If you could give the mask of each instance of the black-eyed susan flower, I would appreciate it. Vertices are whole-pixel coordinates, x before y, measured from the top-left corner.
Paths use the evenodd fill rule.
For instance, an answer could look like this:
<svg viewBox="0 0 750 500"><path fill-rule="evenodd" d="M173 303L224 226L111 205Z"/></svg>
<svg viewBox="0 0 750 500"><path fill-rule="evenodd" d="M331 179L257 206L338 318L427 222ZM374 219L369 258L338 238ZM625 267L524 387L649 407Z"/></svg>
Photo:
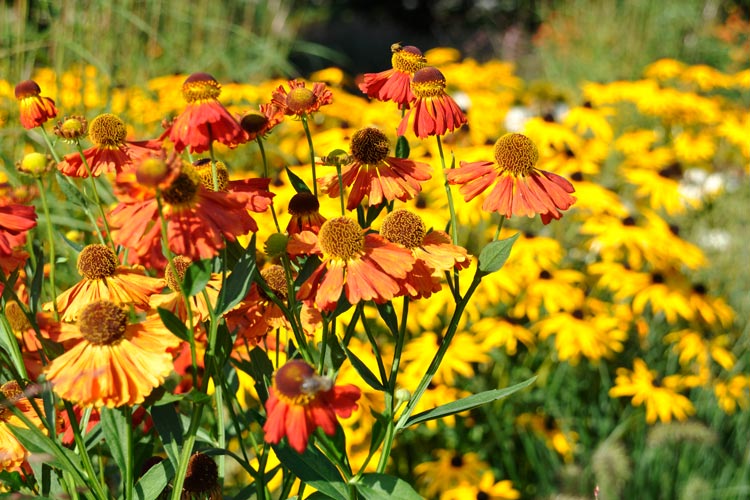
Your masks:
<svg viewBox="0 0 750 500"><path fill-rule="evenodd" d="M398 294L400 290L399 280L404 279L413 266L415 260L410 250L389 242L379 235L365 232L355 220L344 217L338 217L326 221L322 226L318 235L307 231L295 235L289 240L288 251L291 255L310 254L320 254L322 262L302 285L297 294L297 299L312 303L323 311L334 309L342 293L352 305L361 301L372 300L380 303L388 301Z"/></svg>
<svg viewBox="0 0 750 500"><path fill-rule="evenodd" d="M405 135L411 121L411 128L416 136L422 139L432 135L440 136L458 129L467 122L466 117L454 100L446 91L446 80L443 74L436 68L429 66L425 66L414 73L411 84L411 88L415 98L411 107L404 116L397 130L399 136Z"/></svg>
<svg viewBox="0 0 750 500"><path fill-rule="evenodd" d="M95 177L104 173L115 172L119 173L136 162L161 151L162 145L160 140L136 141L126 141L127 131L124 121L116 115L109 113L104 113L94 118L88 126L88 136L94 146L83 151L83 153L76 152L65 155L63 159L57 166L64 175L83 178L88 177L90 171L91 175Z"/></svg>
<svg viewBox="0 0 750 500"><path fill-rule="evenodd" d="M482 207L486 211L499 213L507 217L514 215L532 217L540 213L543 224L547 224L553 219L560 219L562 214L561 210L567 210L577 199L569 193L575 192L571 183L562 177L552 173L539 170L535 167L538 159L538 152L534 143L527 136L511 132L498 139L495 145L495 162L485 161L467 163L462 161L459 168L446 171L446 176L451 184L461 185L460 191L466 201L470 201L495 183L494 187L484 200Z"/></svg>
<svg viewBox="0 0 750 500"><path fill-rule="evenodd" d="M431 167L426 163L389 156L390 143L386 135L377 128L369 127L354 132L350 145L351 161L341 169L342 182L345 187L351 187L347 202L347 209L354 210L367 195L367 206L375 206L387 201L399 200L404 201L414 198L421 190L420 182L431 178ZM317 179L322 191L332 197L341 197L338 174L332 174Z"/></svg>
<svg viewBox="0 0 750 500"><path fill-rule="evenodd" d="M432 293L441 290L441 278L445 272L454 268L465 268L470 262L466 249L453 244L449 235L443 231L435 230L427 232L425 224L419 215L404 209L398 209L388 214L382 223L380 234L387 240L410 250L415 260L413 268L400 283L403 289L402 293L413 298L429 297Z"/></svg>
<svg viewBox="0 0 750 500"><path fill-rule="evenodd" d="M366 73L363 78L363 82L359 84L359 89L369 97L384 101L391 101L397 103L400 108L408 108L410 104L415 98L410 85L414 73L426 66L426 59L419 48L412 46L402 46L398 43L391 46L392 54L392 68L378 73Z"/></svg>
<svg viewBox="0 0 750 500"><path fill-rule="evenodd" d="M37 215L34 207L11 203L6 203L4 199L0 199L0 257L8 257L12 255L15 248L25 243L26 233L36 226Z"/></svg>
<svg viewBox="0 0 750 500"><path fill-rule="evenodd" d="M118 257L111 248L100 244L90 244L82 250L77 259L77 270L83 279L72 287L57 296L56 309L60 312L62 321L75 321L82 309L92 302L102 300L108 300L118 304L131 304L142 311L148 309L150 297L161 292L165 285L165 280L147 276L143 268L122 266Z"/></svg>
<svg viewBox="0 0 750 500"><path fill-rule="evenodd" d="M440 500L465 500L469 499L488 500L514 500L520 498L520 492L513 487L512 481L508 480L497 481L491 471L485 471L482 475L479 483L471 483L467 480L461 485L443 492L440 497Z"/></svg>
<svg viewBox="0 0 750 500"><path fill-rule="evenodd" d="M735 312L724 298L708 293L706 286L700 283L696 283L691 286L690 292L688 295L688 300L691 306L696 312L696 317L701 319L708 325L712 327L720 327L729 328L734 320L735 316Z"/></svg>
<svg viewBox="0 0 750 500"><path fill-rule="evenodd" d="M638 315L644 314L648 305L652 314L663 314L668 323L675 324L681 318L692 320L696 313L691 307L688 297L689 290L687 282L683 276L673 269L662 271L655 271L642 275L642 280L638 290L633 297L632 306L633 312Z"/></svg>
<svg viewBox="0 0 750 500"><path fill-rule="evenodd" d="M273 195L266 190L270 179L250 179L246 186L247 190L242 192L208 190L203 185L202 179L193 166L174 155L168 162L176 172L171 181L160 193L163 204L163 215L166 221L169 245L173 254L186 256L193 260L210 258L218 254L228 241L235 241L237 237L258 229L257 223L247 210L261 211L266 209ZM124 173L117 177L118 198L120 202L110 213L110 225L114 242L132 250L129 255L131 261L150 265L156 268L166 269L166 259L162 253L161 240L161 229L156 190L151 186L145 186L136 181L135 173Z"/></svg>
<svg viewBox="0 0 750 500"><path fill-rule="evenodd" d="M326 219L320 212L320 204L316 196L308 192L301 192L293 195L289 202L288 211L291 217L287 225L286 230L288 234L296 234L305 231L310 231L318 235L320 228Z"/></svg>
<svg viewBox="0 0 750 500"><path fill-rule="evenodd" d="M312 89L306 88L305 82L298 80L290 80L288 83L289 87L289 91L281 84L272 94L272 103L281 109L285 115L301 117L303 115L309 115L318 111L321 106L333 103L333 95L331 91L327 89L325 84L321 82L314 83Z"/></svg>
<svg viewBox="0 0 750 500"><path fill-rule="evenodd" d="M464 483L479 484L483 472L489 469L489 465L479 458L478 454L474 452L463 453L450 450L440 449L435 452L437 460L418 464L414 466L414 473L418 478L418 483L427 498L437 498L441 494Z"/></svg>
<svg viewBox="0 0 750 500"><path fill-rule="evenodd" d="M187 148L193 153L199 153L209 150L214 140L230 147L235 147L240 143L247 140L247 136L238 122L218 100L221 90L221 85L214 77L206 73L192 73L184 82L182 86L182 93L187 105L184 111L178 115L163 135L169 137L177 151L181 152Z"/></svg>
<svg viewBox="0 0 750 500"><path fill-rule="evenodd" d="M31 80L26 80L15 86L15 97L19 101L20 111L20 120L23 127L30 130L39 126L58 115L54 100L48 97L41 96L41 89L35 81Z"/></svg>
<svg viewBox="0 0 750 500"><path fill-rule="evenodd" d="M692 328L671 332L664 336L664 342L672 345L673 351L678 354L679 363L684 367L688 367L695 362L700 370L709 370L711 359L727 371L731 371L735 365L736 359L731 350L731 340L727 334L712 334L708 332L704 333Z"/></svg>
<svg viewBox="0 0 750 500"><path fill-rule="evenodd" d="M719 407L727 414L734 414L739 409L747 409L750 405L750 378L746 375L741 374L730 377L728 380L716 380L713 387L714 394L717 400Z"/></svg>
<svg viewBox="0 0 750 500"><path fill-rule="evenodd" d="M112 407L139 404L158 386L173 369L172 355L168 351L181 343L163 324L158 315L151 315L141 322L131 322L128 312L119 305L106 299L88 303L81 311L75 324L63 323L61 340L81 340L76 345L52 361L46 369L46 378L60 397L87 407Z"/></svg>
<svg viewBox="0 0 750 500"><path fill-rule="evenodd" d="M265 404L267 419L263 427L266 443L277 444L286 436L289 445L299 453L303 453L314 430L319 427L328 435L333 435L338 427L337 416L347 419L357 407L357 401L361 395L360 389L353 385L335 385L333 380L316 374L312 366L301 360L290 360L275 372L272 385L269 389L269 397Z"/></svg>
<svg viewBox="0 0 750 500"><path fill-rule="evenodd" d="M516 318L527 317L533 321L537 320L545 313L551 313L561 311L571 312L582 306L584 299L584 294L582 287L585 277L582 273L572 269L545 270L545 269L540 271L538 275L521 284L522 291L517 298L515 303L510 310L512 316Z"/></svg>
<svg viewBox="0 0 750 500"><path fill-rule="evenodd" d="M17 439L9 426L27 428L27 424L10 409L12 405L19 411L37 428L46 434L46 428L41 417L34 409L20 385L15 381L10 381L0 385L0 471L21 471L25 464L28 468L27 462L30 453Z"/></svg>
<svg viewBox="0 0 750 500"><path fill-rule="evenodd" d="M690 400L678 392L685 387L681 376L673 375L658 379L655 371L649 369L646 363L642 359L636 358L633 363L633 371L626 368L618 368L614 387L609 390L610 397L619 397L632 396L632 406L646 405L646 422L652 424L659 420L663 422L671 422L673 418L680 421L684 420L695 412L695 408Z"/></svg>

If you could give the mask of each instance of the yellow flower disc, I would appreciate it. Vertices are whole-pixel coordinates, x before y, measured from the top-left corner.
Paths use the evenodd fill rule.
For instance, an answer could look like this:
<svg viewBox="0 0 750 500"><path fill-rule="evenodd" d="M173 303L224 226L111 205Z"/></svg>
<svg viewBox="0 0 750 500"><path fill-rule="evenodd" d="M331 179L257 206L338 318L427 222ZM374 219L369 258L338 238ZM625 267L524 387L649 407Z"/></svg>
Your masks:
<svg viewBox="0 0 750 500"><path fill-rule="evenodd" d="M290 90L286 100L287 106L292 113L299 115L303 114L313 107L317 101L317 97L311 90L304 87L297 87Z"/></svg>
<svg viewBox="0 0 750 500"><path fill-rule="evenodd" d="M128 313L122 308L116 304L110 301L102 300L87 305L81 312L78 321L78 326L83 338L95 345L113 345L120 341L124 336L128 322Z"/></svg>
<svg viewBox="0 0 750 500"><path fill-rule="evenodd" d="M112 249L102 244L92 244L85 247L78 256L77 264L77 268L80 274L85 278L91 280L101 279L112 276L115 274L119 261L116 255Z"/></svg>
<svg viewBox="0 0 750 500"><path fill-rule="evenodd" d="M413 74L417 71L423 68L426 64L426 59L418 48L413 46L403 46L405 47L396 46L393 51L392 60L392 66L394 69L403 73Z"/></svg>
<svg viewBox="0 0 750 500"><path fill-rule="evenodd" d="M174 267L174 271L172 265L168 265L165 272L165 279L169 288L175 292L180 292L180 283L184 280L185 273L192 263L192 260L185 256L179 255L174 257L173 261Z"/></svg>
<svg viewBox="0 0 750 500"><path fill-rule="evenodd" d="M375 165L381 162L387 157L390 150L390 144L385 134L376 128L368 127L355 132L350 143L351 154L354 159L362 164Z"/></svg>
<svg viewBox="0 0 750 500"><path fill-rule="evenodd" d="M221 92L221 85L209 74L200 72L191 74L185 81L182 88L183 97L188 103L192 103L206 100L217 99Z"/></svg>
<svg viewBox="0 0 750 500"><path fill-rule="evenodd" d="M189 206L197 197L199 190L199 186L202 182L201 178L192 166L184 165L182 170L172 182L169 187L165 189L162 193L163 198L165 202L173 206Z"/></svg>
<svg viewBox="0 0 750 500"><path fill-rule="evenodd" d="M27 317L18 303L14 301L7 301L5 308L5 314L10 324L11 328L14 332L24 332L32 327Z"/></svg>
<svg viewBox="0 0 750 500"><path fill-rule="evenodd" d="M318 236L320 247L326 255L342 260L347 261L361 254L364 249L364 235L362 229L357 222L346 217L339 217L328 220L322 225Z"/></svg>
<svg viewBox="0 0 750 500"><path fill-rule="evenodd" d="M200 177L201 183L207 190L214 191L212 168L211 167L211 159L201 159L193 162L197 172ZM224 163L220 162L216 162L218 190L220 192L226 191L229 184L229 173Z"/></svg>
<svg viewBox="0 0 750 500"><path fill-rule="evenodd" d="M530 174L533 170L538 160L538 150L533 141L523 134L515 133L508 133L498 139L494 148L495 158L499 167L510 172L516 176L524 176Z"/></svg>
<svg viewBox="0 0 750 500"><path fill-rule="evenodd" d="M112 147L116 147L123 144L127 134L126 125L120 118L115 115L109 113L105 113L94 118L89 126L89 136L92 142L99 146Z"/></svg>
<svg viewBox="0 0 750 500"><path fill-rule="evenodd" d="M428 66L415 72L412 80L411 87L414 94L417 98L428 98L441 96L445 94L446 80L443 74L436 68Z"/></svg>
<svg viewBox="0 0 750 500"><path fill-rule="evenodd" d="M273 265L262 270L261 275L270 289L279 297L285 300L287 297L288 290L285 271L283 267L278 265Z"/></svg>
<svg viewBox="0 0 750 500"><path fill-rule="evenodd" d="M422 245L426 232L426 227L420 216L405 209L398 209L387 215L383 222L380 233L384 237L388 240L402 245L407 248L414 248Z"/></svg>

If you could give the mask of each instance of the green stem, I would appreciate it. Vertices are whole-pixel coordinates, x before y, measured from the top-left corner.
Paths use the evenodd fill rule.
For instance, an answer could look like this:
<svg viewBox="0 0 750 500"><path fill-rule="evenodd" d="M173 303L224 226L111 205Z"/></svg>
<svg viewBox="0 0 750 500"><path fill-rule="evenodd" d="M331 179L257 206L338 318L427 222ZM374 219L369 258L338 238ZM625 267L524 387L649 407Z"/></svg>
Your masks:
<svg viewBox="0 0 750 500"><path fill-rule="evenodd" d="M43 138L47 146L49 151L56 163L60 163L61 159L59 155L55 149L45 129L43 124L38 128L40 128Z"/></svg>
<svg viewBox="0 0 750 500"><path fill-rule="evenodd" d="M219 192L218 173L217 166L215 158L211 129L210 124L207 124L207 128L209 139L209 152L211 160L211 168L213 188L214 192Z"/></svg>
<svg viewBox="0 0 750 500"><path fill-rule="evenodd" d="M131 500L133 497L134 471L133 424L132 419L132 408L126 405L123 409L126 419L125 453L126 467L124 474L124 496L125 500Z"/></svg>
<svg viewBox="0 0 750 500"><path fill-rule="evenodd" d="M301 117L302 124L307 138L309 148L313 180L313 194L317 199L317 190L316 167L314 148L312 138L309 128L307 117L308 116L303 114Z"/></svg>
<svg viewBox="0 0 750 500"><path fill-rule="evenodd" d="M343 216L345 215L344 192L342 173L341 165L337 162L336 166L339 186L340 197L341 215Z"/></svg>
<svg viewBox="0 0 750 500"><path fill-rule="evenodd" d="M111 233L105 213L99 197L95 179L92 172L80 143L76 140L76 148L81 158L91 183L95 203L101 215L102 221L104 225L107 238L113 250L117 253L117 248L111 238ZM99 234L101 240L105 240L99 227L95 223L95 229Z"/></svg>
<svg viewBox="0 0 750 500"><path fill-rule="evenodd" d="M448 201L451 221L451 232L453 244L458 246L458 237L457 233L458 231L456 214L451 190L446 174L445 178L444 185ZM436 138L443 171L445 176L447 170L440 136L436 135Z"/></svg>
<svg viewBox="0 0 750 500"><path fill-rule="evenodd" d="M500 222L499 220L498 226L495 233L494 240L498 240L500 234L505 220L505 215L500 215Z"/></svg>
<svg viewBox="0 0 750 500"><path fill-rule="evenodd" d="M210 375L214 381L214 398L216 410L216 420L217 428L218 446L221 450L226 448L226 425L224 411L224 388L222 368L215 363L219 321L214 307L218 307L218 304L212 306L206 289L204 287L203 292L204 299L208 306L210 317L210 325L208 335L208 351L205 357L212 361L206 365L211 367ZM218 456L219 481L222 485L225 472L225 455ZM207 387L208 374L205 374L204 383Z"/></svg>
<svg viewBox="0 0 750 500"><path fill-rule="evenodd" d="M259 135L256 139L257 144L258 142L259 150L261 155L263 166L263 172L264 178L269 178L268 171L267 159L262 139ZM274 204L272 199L271 204L271 211L273 218L274 222L278 232L281 232L280 224L279 224Z"/></svg>
<svg viewBox="0 0 750 500"><path fill-rule="evenodd" d="M37 177L36 180L40 193L40 197L47 227L47 239L49 247L50 277L50 285L53 311L55 320L59 320L59 314L57 305L55 272L56 266L55 237L48 204L46 190L41 179ZM43 267L41 271L43 272Z"/></svg>
<svg viewBox="0 0 750 500"><path fill-rule="evenodd" d="M190 421L190 426L186 437L183 443L183 448L180 457L177 470L173 482L173 487L171 496L171 500L180 500L182 495L182 491L188 465L196 439L197 431L199 426L204 404L201 401L194 406Z"/></svg>
<svg viewBox="0 0 750 500"><path fill-rule="evenodd" d="M71 403L67 401L63 400L66 411L68 414L74 438L85 472L89 479L86 483L88 487L92 489L96 497L103 500L109 498L105 492L100 482L96 480L96 474L85 446L77 420Z"/></svg>

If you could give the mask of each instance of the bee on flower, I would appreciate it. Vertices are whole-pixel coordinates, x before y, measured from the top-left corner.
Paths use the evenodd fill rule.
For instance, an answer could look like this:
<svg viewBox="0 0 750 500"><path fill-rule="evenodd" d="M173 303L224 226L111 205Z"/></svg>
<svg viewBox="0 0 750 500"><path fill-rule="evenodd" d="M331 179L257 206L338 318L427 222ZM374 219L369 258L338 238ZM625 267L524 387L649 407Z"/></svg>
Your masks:
<svg viewBox="0 0 750 500"><path fill-rule="evenodd" d="M417 47L409 45L405 46L398 43L391 45L392 57L392 68L378 73L366 73L363 78L363 82L359 84L360 90L371 98L375 98L381 101L391 101L397 103L399 108L406 109L415 98L414 94L411 89L411 80L415 72L426 66L426 59Z"/></svg>

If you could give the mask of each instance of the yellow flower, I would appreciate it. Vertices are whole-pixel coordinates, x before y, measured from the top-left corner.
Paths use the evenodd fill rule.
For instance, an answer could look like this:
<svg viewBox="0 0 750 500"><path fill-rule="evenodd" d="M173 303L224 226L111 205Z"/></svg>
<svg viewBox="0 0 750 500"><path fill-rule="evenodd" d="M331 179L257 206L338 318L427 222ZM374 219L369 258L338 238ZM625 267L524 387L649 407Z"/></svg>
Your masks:
<svg viewBox="0 0 750 500"><path fill-rule="evenodd" d="M730 371L734 367L736 359L727 347L731 344L728 335L717 335L712 338L706 338L696 330L688 328L667 334L664 338L665 343L671 343L674 352L678 354L680 363L684 367L688 367L692 361L696 362L700 369L708 369L711 358L725 370Z"/></svg>
<svg viewBox="0 0 750 500"><path fill-rule="evenodd" d="M614 387L610 389L609 394L612 398L627 396L632 396L632 405L637 406L646 405L646 420L650 425L658 420L662 422L671 422L672 418L681 421L696 412L691 400L677 392L684 386L680 376L675 375L666 377L659 381L654 371L649 370L645 362L641 359L635 359L632 371L625 368L618 368Z"/></svg>
<svg viewBox="0 0 750 500"><path fill-rule="evenodd" d="M440 500L459 500L474 499L497 500L512 500L520 498L520 492L513 488L513 483L509 480L496 481L491 471L487 471L482 474L481 479L478 484L473 484L468 481L457 487L446 491L440 496Z"/></svg>
<svg viewBox="0 0 750 500"><path fill-rule="evenodd" d="M518 343L525 345L527 349L532 349L535 343L534 334L520 323L502 319L495 316L484 318L470 326L470 333L476 336L484 342L481 342L489 348L501 348L505 350L507 354L512 356L516 354L518 349Z"/></svg>
<svg viewBox="0 0 750 500"><path fill-rule="evenodd" d="M563 124L569 127L584 138L588 134L607 143L611 141L613 137L613 130L607 119L615 113L611 108L595 108L588 102L581 106L570 109L563 120Z"/></svg>
<svg viewBox="0 0 750 500"><path fill-rule="evenodd" d="M727 381L716 381L714 385L714 394L721 409L728 414L732 414L736 411L738 407L745 410L750 406L750 378L746 375L742 374L733 376Z"/></svg>
<svg viewBox="0 0 750 500"><path fill-rule="evenodd" d="M475 376L474 364L489 363L491 359L487 351L489 346L485 345L476 337L468 333L460 332L454 336L448 352L438 370L434 381L452 386L456 386L456 374L468 378ZM442 341L442 338L433 332L423 332L416 338L410 339L405 347L401 359L404 367L404 372L408 372L414 379L419 379L423 375Z"/></svg>
<svg viewBox="0 0 750 500"><path fill-rule="evenodd" d="M549 314L561 311L571 312L583 304L584 296L581 285L584 281L584 275L574 270L561 269L551 271L543 270L535 278L522 285L522 294L517 298L517 302L510 310L510 314L516 318L528 317L532 321L537 321L544 311Z"/></svg>
<svg viewBox="0 0 750 500"><path fill-rule="evenodd" d="M442 449L436 451L437 461L419 463L414 468L414 473L417 477L423 492L427 498L434 498L442 493L463 483L476 484L480 483L482 473L489 469L489 465L480 459L476 452L463 453Z"/></svg>
<svg viewBox="0 0 750 500"><path fill-rule="evenodd" d="M717 143L716 139L709 131L703 130L693 133L688 131L684 131L675 136L673 146L677 160L690 164L709 164L715 155Z"/></svg>
<svg viewBox="0 0 750 500"><path fill-rule="evenodd" d="M684 63L670 58L662 58L650 64L645 68L644 75L647 78L652 78L658 80L668 80L676 78L685 70L686 66Z"/></svg>

